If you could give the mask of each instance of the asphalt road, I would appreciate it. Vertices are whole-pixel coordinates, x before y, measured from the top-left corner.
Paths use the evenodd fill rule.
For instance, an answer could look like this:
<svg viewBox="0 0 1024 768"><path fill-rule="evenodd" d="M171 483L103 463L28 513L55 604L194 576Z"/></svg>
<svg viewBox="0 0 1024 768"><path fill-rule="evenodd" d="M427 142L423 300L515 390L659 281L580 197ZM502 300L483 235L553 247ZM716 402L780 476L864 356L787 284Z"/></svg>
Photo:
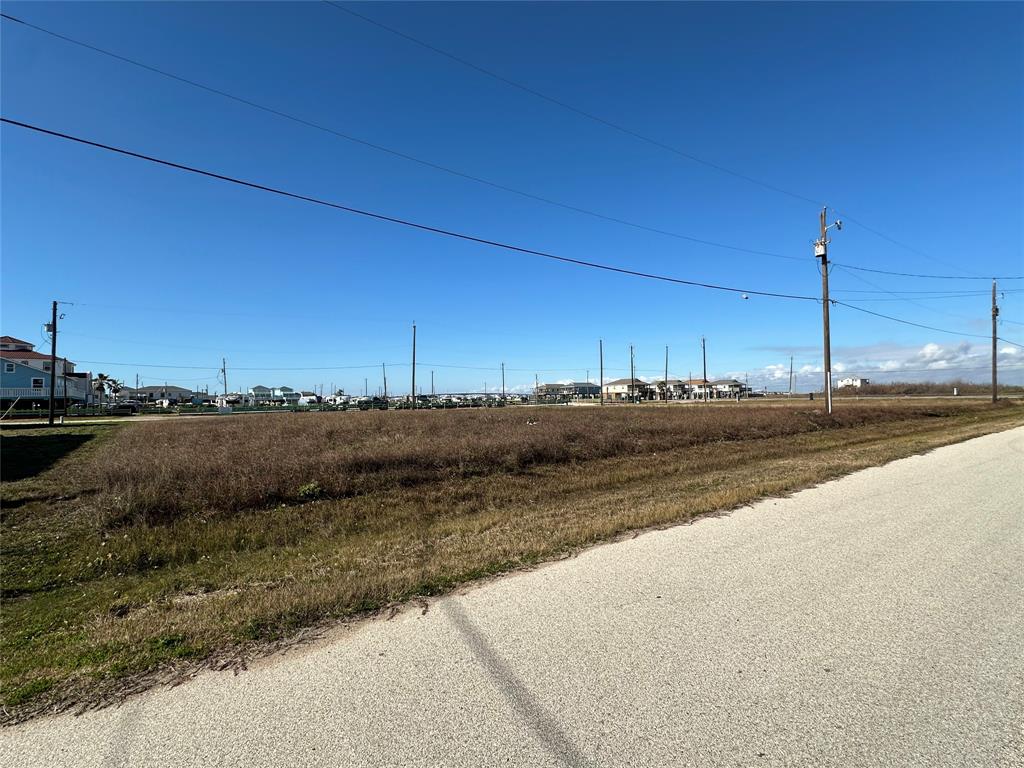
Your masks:
<svg viewBox="0 0 1024 768"><path fill-rule="evenodd" d="M10 766L792 766L1022 766L1024 756L1024 428L909 458L784 498L586 552L577 557L432 602L426 614L415 608L261 664L244 674L210 673L177 688L158 690L103 711L34 721L0 733L0 763Z"/></svg>

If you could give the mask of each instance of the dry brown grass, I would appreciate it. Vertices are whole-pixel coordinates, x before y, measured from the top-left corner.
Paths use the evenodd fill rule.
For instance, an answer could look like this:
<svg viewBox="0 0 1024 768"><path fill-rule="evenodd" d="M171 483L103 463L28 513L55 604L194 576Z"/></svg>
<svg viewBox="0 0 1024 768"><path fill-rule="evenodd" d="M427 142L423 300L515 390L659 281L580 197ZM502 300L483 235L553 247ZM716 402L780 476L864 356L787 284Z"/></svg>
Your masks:
<svg viewBox="0 0 1024 768"><path fill-rule="evenodd" d="M439 594L469 580L543 561L637 529L674 524L768 495L781 494L871 465L1023 422L1024 407L935 402L888 406L847 404L830 420L802 405L553 409L429 413L272 415L111 427L40 475L4 485L2 683L8 718L79 703L95 703L226 658L245 657L312 627L379 609L419 595ZM340 497L292 504L298 486L313 480ZM236 468L260 488L255 494L228 476ZM124 507L126 492L149 505ZM149 481L145 468L163 466Z"/></svg>
<svg viewBox="0 0 1024 768"><path fill-rule="evenodd" d="M948 416L964 413L973 406L958 403L845 407L829 417L808 402L783 408L731 403L712 407L495 409L486 411L438 412L292 413L209 421L149 422L120 432L102 454L97 454L90 469L104 489L97 501L110 525L136 519L150 524L165 523L189 513L232 512L320 498L344 498L385 490L487 475L523 472L539 466L568 464L741 440L761 439L918 418L923 415Z"/></svg>

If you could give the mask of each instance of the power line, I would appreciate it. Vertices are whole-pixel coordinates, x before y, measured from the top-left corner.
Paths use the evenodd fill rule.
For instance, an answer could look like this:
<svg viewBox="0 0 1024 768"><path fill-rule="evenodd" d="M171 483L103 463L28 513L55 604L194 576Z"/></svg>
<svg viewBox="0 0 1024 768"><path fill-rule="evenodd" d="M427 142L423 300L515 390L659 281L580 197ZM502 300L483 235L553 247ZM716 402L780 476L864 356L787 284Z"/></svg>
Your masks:
<svg viewBox="0 0 1024 768"><path fill-rule="evenodd" d="M0 121L39 133L93 147L172 168L293 199L302 201L461 240L584 267L677 284L735 293L798 300L819 301L815 297L725 286L649 273L558 255L552 253L492 240L352 207L189 166L51 130L8 118L2 117Z"/></svg>
<svg viewBox="0 0 1024 768"><path fill-rule="evenodd" d="M386 31L507 85L636 139L672 153L689 160L765 188L805 202L820 205L820 202L802 195L767 183L704 159L634 131L621 125L571 105L556 98L499 74L362 14L331 0L322 0L328 5Z"/></svg>
<svg viewBox="0 0 1024 768"><path fill-rule="evenodd" d="M951 317L957 319L972 322L978 320L978 318L953 313L937 308L920 303L921 299L917 298L909 298L905 296L899 296L884 289L867 279L839 265L839 269L845 272L858 281L874 288L880 290L884 293L889 293L895 301L901 301L926 310ZM875 299L872 301L879 301L883 299Z"/></svg>
<svg viewBox="0 0 1024 768"><path fill-rule="evenodd" d="M853 305L845 302L832 299L831 304L842 306L867 314L899 323L942 333L964 337L981 338L988 340L991 336L963 332L940 328L914 322ZM1012 345L1024 348L1024 344L1020 344L1000 337L999 340Z"/></svg>
<svg viewBox="0 0 1024 768"><path fill-rule="evenodd" d="M549 198L522 190L403 152L329 127L205 84L144 63L0 12L0 17L61 40L219 96L226 98L253 108L332 135L338 138L455 176L539 202L614 223L657 234L703 245L732 251L786 260L806 261L798 257L757 249L752 249L704 239L627 220Z"/></svg>
<svg viewBox="0 0 1024 768"><path fill-rule="evenodd" d="M834 266L841 266L847 269L895 276L925 279L968 280L981 280L990 281L994 279L999 281L1014 280L1024 280L1024 276L971 277L947 275L924 274L899 272L868 268L833 262Z"/></svg>
<svg viewBox="0 0 1024 768"><path fill-rule="evenodd" d="M682 150L676 147L657 140L587 111L490 70L461 57L394 28L332 0L321 0L326 4L363 21L493 79L623 134L676 155L763 188L805 202L820 206L822 202L796 192L768 183ZM900 242L842 212L842 217L871 233L899 247L940 263L944 263L924 252Z"/></svg>
<svg viewBox="0 0 1024 768"><path fill-rule="evenodd" d="M876 294L880 293L898 296L905 294L919 295L934 294L940 294L944 296L961 296L965 297L988 296L991 291L987 290L960 289L914 290L887 290L880 287L874 290L860 289L833 289L832 293ZM1004 289L999 293L1022 293L1024 289Z"/></svg>

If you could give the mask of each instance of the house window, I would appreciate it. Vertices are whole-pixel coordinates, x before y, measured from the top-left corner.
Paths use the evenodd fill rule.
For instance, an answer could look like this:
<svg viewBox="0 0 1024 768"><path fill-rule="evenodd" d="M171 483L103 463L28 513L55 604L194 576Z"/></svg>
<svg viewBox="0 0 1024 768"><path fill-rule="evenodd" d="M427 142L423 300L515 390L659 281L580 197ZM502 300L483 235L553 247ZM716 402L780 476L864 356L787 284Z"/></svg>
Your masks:
<svg viewBox="0 0 1024 768"><path fill-rule="evenodd" d="M4 369L6 373L11 373L15 372L15 364L8 361L5 365Z"/></svg>
<svg viewBox="0 0 1024 768"><path fill-rule="evenodd" d="M43 366L43 371L48 372L51 370L51 364L49 363L44 363Z"/></svg>
<svg viewBox="0 0 1024 768"><path fill-rule="evenodd" d="M44 378L32 378L32 389L42 389L44 385Z"/></svg>

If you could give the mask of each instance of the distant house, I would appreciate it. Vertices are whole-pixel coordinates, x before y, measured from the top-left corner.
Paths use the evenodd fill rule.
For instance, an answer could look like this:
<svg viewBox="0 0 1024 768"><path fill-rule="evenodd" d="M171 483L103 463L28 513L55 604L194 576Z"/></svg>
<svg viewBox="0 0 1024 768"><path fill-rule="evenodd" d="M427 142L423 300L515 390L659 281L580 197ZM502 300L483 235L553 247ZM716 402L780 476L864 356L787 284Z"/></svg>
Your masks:
<svg viewBox="0 0 1024 768"><path fill-rule="evenodd" d="M650 384L639 379L622 378L605 383L604 388L605 399L626 401L633 400L644 400L651 399L654 391Z"/></svg>
<svg viewBox="0 0 1024 768"><path fill-rule="evenodd" d="M687 396L691 399L704 399L706 394L711 397L711 390L710 383L705 379L690 379L684 382L687 389Z"/></svg>
<svg viewBox="0 0 1024 768"><path fill-rule="evenodd" d="M142 403L157 403L165 400L167 405L187 404L193 402L194 394L191 389L167 384L162 384L132 388L126 387L117 395L121 399L137 400Z"/></svg>
<svg viewBox="0 0 1024 768"><path fill-rule="evenodd" d="M297 402L298 405L315 405L319 403L320 399L316 393L308 391L302 391Z"/></svg>
<svg viewBox="0 0 1024 768"><path fill-rule="evenodd" d="M20 398L19 408L23 403L27 408L34 404L41 404L49 399L52 373L50 355L37 352L31 343L7 335L0 337L0 401L5 409ZM73 362L59 356L56 360L56 371L55 398L60 407L74 403L87 404L92 396L92 378L89 372L77 373Z"/></svg>
<svg viewBox="0 0 1024 768"><path fill-rule="evenodd" d="M267 386L257 385L249 389L249 395L251 396L253 404L257 406L271 404L273 401L273 390Z"/></svg>
<svg viewBox="0 0 1024 768"><path fill-rule="evenodd" d="M537 399L573 399L599 397L601 389L599 385L589 382L569 382L563 383L540 384L536 389Z"/></svg>
<svg viewBox="0 0 1024 768"><path fill-rule="evenodd" d="M301 397L300 393L289 387L285 386L274 388L272 395L274 401L280 403L287 405L296 405Z"/></svg>
<svg viewBox="0 0 1024 768"><path fill-rule="evenodd" d="M745 395L749 392L749 388L744 383L734 379L722 379L710 382L712 396L718 398L732 398Z"/></svg>
<svg viewBox="0 0 1024 768"><path fill-rule="evenodd" d="M677 379L658 380L654 386L658 400L678 400L687 398L689 390L688 382Z"/></svg>
<svg viewBox="0 0 1024 768"><path fill-rule="evenodd" d="M839 380L836 385L836 389L849 388L860 388L869 385L869 380L865 378L858 378L848 377Z"/></svg>

